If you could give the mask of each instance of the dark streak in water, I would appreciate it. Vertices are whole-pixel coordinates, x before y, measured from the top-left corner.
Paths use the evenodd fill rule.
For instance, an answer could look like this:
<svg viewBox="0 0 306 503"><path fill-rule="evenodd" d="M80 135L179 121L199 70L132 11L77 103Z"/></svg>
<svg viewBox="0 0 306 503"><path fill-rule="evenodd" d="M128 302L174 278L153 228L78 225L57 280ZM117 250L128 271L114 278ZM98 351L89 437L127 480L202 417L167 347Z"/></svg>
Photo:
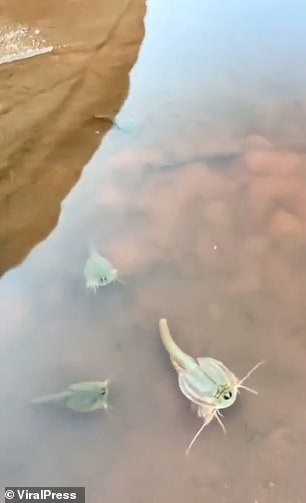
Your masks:
<svg viewBox="0 0 306 503"><path fill-rule="evenodd" d="M228 167L229 164L239 159L244 152L233 152L226 153L222 153L212 154L205 156L201 156L180 161L177 161L173 163L163 164L159 166L152 164L145 164L143 169L145 173L172 172L179 171L185 169L188 165L196 163L202 163L217 169L224 170Z"/></svg>

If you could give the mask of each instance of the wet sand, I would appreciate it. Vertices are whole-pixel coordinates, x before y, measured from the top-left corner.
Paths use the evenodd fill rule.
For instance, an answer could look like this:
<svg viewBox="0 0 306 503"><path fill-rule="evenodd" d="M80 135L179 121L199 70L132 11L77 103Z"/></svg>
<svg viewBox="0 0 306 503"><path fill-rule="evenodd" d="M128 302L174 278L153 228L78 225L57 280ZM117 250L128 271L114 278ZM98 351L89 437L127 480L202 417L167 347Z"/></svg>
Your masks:
<svg viewBox="0 0 306 503"><path fill-rule="evenodd" d="M300 51L306 44L301 14L286 2L279 6L277 20L262 0L247 6L237 0L229 7L191 2L188 11L182 0L173 8L160 1L148 3L145 38L132 73L128 97L117 118L127 131L111 128L98 147L94 131L84 122L82 142L87 148L84 158L69 148L66 159L78 158L77 174L56 199L57 222L44 227L44 235L37 237L19 255L12 251L6 269L27 257L0 279L1 318L4 328L1 339L1 399L5 406L1 420L1 477L6 485L86 485L87 502L165 503L184 501L218 503L303 503L304 497L306 421L303 405L305 373L306 224L305 139L306 70L300 67ZM226 436L215 421L201 435L187 460L184 451L201 422L178 389L176 376L158 336L158 319L166 316L178 344L193 356L215 356L241 377L262 358L267 362L247 382L260 393L257 397L242 391L236 404L225 412ZM75 381L101 379L112 378L110 411L80 417L68 412L28 406L31 397L58 390ZM95 296L86 290L83 271L90 242L113 261L126 283L101 288ZM69 119L75 115L68 111L57 138L70 134L77 144ZM141 30L144 12L140 4L131 34ZM53 155L61 155L56 138L47 140ZM36 205L42 219L48 213L43 199ZM135 48L126 66L125 80L139 49ZM8 250L13 240L8 232L3 240ZM77 101L87 104L85 91ZM21 165L18 171L22 177L27 165ZM21 222L19 232L29 229ZM28 189L34 184L29 176ZM22 204L16 201L16 213Z"/></svg>

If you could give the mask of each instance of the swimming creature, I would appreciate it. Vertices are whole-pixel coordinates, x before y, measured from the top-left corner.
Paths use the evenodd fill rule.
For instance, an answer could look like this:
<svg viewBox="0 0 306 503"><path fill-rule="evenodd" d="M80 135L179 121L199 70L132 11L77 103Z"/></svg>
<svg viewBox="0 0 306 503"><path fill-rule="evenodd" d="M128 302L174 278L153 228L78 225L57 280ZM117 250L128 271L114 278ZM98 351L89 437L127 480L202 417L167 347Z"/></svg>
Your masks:
<svg viewBox="0 0 306 503"><path fill-rule="evenodd" d="M97 289L102 286L105 286L115 281L123 282L119 279L118 274L118 270L114 268L111 262L107 259L101 256L94 247L90 247L89 254L84 270L84 273L86 281L86 287L96 293Z"/></svg>
<svg viewBox="0 0 306 503"><path fill-rule="evenodd" d="M108 409L108 404L107 402L109 394L109 380L98 382L100 381L87 382L82 382L70 385L67 389L61 392L40 397L33 399L30 403L37 404L54 403L71 409L78 412L90 412L99 409Z"/></svg>
<svg viewBox="0 0 306 503"><path fill-rule="evenodd" d="M159 322L160 335L163 343L170 356L170 359L178 375L178 384L181 391L192 403L196 405L197 415L202 418L204 422L191 441L186 451L187 455L203 429L215 418L216 418L225 434L226 430L219 416L223 417L220 410L230 407L235 402L240 389L244 389L257 395L257 391L243 385L243 382L264 362L260 362L247 373L246 376L239 380L224 364L213 358L207 357L193 358L181 350L174 341L170 333L166 319L161 319Z"/></svg>

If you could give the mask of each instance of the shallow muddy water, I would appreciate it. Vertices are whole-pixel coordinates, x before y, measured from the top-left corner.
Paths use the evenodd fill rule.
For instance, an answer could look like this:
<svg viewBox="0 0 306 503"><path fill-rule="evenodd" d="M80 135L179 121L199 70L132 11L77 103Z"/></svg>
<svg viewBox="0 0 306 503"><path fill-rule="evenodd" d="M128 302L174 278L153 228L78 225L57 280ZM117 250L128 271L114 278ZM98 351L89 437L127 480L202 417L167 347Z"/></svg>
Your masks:
<svg viewBox="0 0 306 503"><path fill-rule="evenodd" d="M304 404L306 303L306 67L302 63L306 47L306 9L302 2L251 1L213 2L148 0L147 9L141 0L121 3L111 17L99 31L99 15L95 16L95 31L90 29L90 19L64 36L66 7L58 27L51 28L41 12L35 20L47 42L60 47L57 52L0 66L1 91L0 222L1 266L0 290L1 322L1 485L86 486L86 503L167 503L171 502L216 503L302 503L304 499L306 416ZM241 377L262 358L266 362L247 383L259 391L258 397L242 391L236 404L225 412L226 436L215 421L204 430L187 459L183 452L201 423L177 387L177 378L159 338L158 319L165 316L179 345L193 356L215 356ZM100 380L111 377L110 410L83 415L48 407L31 407L28 402L36 395L51 393L77 381ZM92 293L86 290L83 271L91 243L114 263L126 284L115 283ZM29 23L29 19L17 10L8 22ZM82 0L70 4L79 8L75 20L83 17Z"/></svg>

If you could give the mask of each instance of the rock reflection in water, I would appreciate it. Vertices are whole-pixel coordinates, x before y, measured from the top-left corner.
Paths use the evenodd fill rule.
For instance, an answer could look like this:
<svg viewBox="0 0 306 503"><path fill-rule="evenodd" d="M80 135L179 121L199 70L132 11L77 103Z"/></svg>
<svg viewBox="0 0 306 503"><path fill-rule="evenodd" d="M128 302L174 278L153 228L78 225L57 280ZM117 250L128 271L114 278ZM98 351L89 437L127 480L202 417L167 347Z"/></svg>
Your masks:
<svg viewBox="0 0 306 503"><path fill-rule="evenodd" d="M17 264L28 254L32 247L47 236L55 226L59 218L61 203L79 178L84 166L89 160L112 124L111 120L119 110L127 95L129 87L129 72L136 60L143 33L143 28L140 21L144 11L144 1L134 0L126 10L126 2L120 0L110 9L108 3L92 0L84 9L84 2L72 4L68 13L75 21L72 40L66 39L70 29L71 18L63 17L62 2L44 2L43 8L33 0L26 5L15 1L7 5L6 15L25 20L33 14L32 21L51 37L56 38L65 48L64 52L0 66L0 184L0 244L1 248L0 275ZM5 38L5 27L1 26L1 37ZM95 119L94 115L100 115L108 119ZM0 48L0 56L5 47ZM76 45L80 49L75 52Z"/></svg>

